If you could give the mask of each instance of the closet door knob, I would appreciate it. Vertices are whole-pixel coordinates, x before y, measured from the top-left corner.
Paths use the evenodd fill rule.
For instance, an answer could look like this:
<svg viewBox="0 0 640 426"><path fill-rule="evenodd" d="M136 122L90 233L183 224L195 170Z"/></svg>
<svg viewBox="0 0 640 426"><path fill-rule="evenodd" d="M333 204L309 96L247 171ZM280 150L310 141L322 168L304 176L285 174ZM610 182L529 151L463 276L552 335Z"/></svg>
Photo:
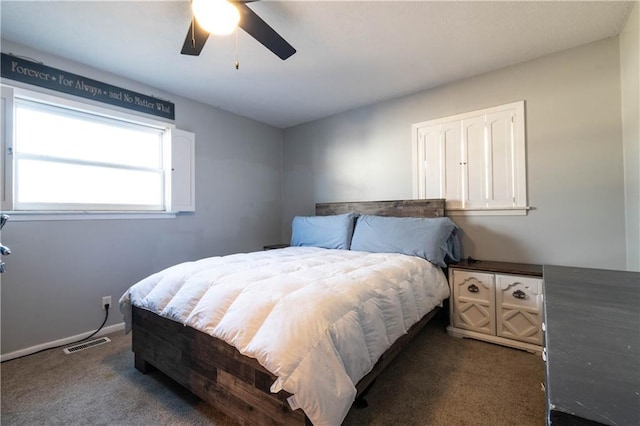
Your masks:
<svg viewBox="0 0 640 426"><path fill-rule="evenodd" d="M468 291L472 293L477 293L479 292L479 288L474 284L472 284L468 286Z"/></svg>

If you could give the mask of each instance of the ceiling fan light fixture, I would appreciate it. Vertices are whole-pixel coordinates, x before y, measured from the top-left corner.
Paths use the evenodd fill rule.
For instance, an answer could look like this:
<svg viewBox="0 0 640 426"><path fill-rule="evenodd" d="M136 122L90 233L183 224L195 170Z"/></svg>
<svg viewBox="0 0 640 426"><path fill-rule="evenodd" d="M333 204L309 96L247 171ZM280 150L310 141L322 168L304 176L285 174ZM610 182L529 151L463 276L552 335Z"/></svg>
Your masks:
<svg viewBox="0 0 640 426"><path fill-rule="evenodd" d="M227 35L233 32L238 25L240 18L240 14L237 8L227 0L192 0L192 10L197 21L200 26L210 33L216 35Z"/></svg>

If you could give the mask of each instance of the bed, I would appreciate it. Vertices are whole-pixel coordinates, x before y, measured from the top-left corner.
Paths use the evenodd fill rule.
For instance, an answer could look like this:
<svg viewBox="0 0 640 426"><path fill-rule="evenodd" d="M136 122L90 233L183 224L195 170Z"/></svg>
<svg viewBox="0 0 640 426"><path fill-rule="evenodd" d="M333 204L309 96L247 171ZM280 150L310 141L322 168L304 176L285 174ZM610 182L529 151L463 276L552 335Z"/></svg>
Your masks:
<svg viewBox="0 0 640 426"><path fill-rule="evenodd" d="M175 266L148 277L130 288L121 299L120 307L132 336L135 367L144 373L156 368L241 424L260 425L334 425L340 423L356 398L362 396L380 373L435 314L449 293L441 258L434 264L422 258L431 254L420 251L420 256L390 253L376 241L370 247L371 237L381 234L379 224L398 219L407 232L410 219L433 225L423 218L445 218L444 199L399 201L316 204L316 217L295 217L293 225L292 247L204 259ZM330 232L319 228L308 234L309 223L335 223L336 219L352 225L346 232L349 245L333 247ZM455 259L455 224L447 229L447 254ZM315 238L331 240L327 248L305 243ZM409 229L412 238L420 240L420 233ZM385 244L397 243L393 234Z"/></svg>

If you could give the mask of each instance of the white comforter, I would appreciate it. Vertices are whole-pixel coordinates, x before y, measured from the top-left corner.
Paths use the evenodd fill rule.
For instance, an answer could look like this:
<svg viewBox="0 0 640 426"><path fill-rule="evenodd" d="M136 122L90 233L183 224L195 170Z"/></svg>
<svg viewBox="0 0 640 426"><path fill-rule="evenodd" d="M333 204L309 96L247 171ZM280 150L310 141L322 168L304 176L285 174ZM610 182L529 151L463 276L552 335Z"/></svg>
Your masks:
<svg viewBox="0 0 640 426"><path fill-rule="evenodd" d="M284 249L209 258L177 265L150 276L131 287L120 299L120 309L130 331L131 304L172 319L221 339L234 346L243 354L255 358L278 378L271 387L272 393L283 389L294 395L288 400L292 408L302 408L314 425L340 425L356 396L355 384L372 369L379 356L412 325L449 295L447 281L441 269L420 258L397 254L380 254L343 250L332 250L309 247L292 247Z"/></svg>

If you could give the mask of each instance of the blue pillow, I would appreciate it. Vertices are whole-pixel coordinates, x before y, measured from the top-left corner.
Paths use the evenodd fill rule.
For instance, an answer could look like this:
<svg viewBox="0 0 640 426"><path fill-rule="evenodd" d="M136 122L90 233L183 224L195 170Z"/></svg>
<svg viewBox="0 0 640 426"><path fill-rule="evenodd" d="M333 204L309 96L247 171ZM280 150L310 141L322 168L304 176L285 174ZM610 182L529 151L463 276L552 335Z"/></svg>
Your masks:
<svg viewBox="0 0 640 426"><path fill-rule="evenodd" d="M351 250L373 252L398 253L422 257L434 264L445 267L447 260L456 261L460 260L460 247L457 235L457 226L447 217L442 218L386 217L370 215L364 215L359 217L356 223L351 246Z"/></svg>
<svg viewBox="0 0 640 426"><path fill-rule="evenodd" d="M312 246L333 249L342 249L349 250L353 233L355 213L351 212L346 214L325 216L295 216L292 222L292 231L291 246Z"/></svg>

